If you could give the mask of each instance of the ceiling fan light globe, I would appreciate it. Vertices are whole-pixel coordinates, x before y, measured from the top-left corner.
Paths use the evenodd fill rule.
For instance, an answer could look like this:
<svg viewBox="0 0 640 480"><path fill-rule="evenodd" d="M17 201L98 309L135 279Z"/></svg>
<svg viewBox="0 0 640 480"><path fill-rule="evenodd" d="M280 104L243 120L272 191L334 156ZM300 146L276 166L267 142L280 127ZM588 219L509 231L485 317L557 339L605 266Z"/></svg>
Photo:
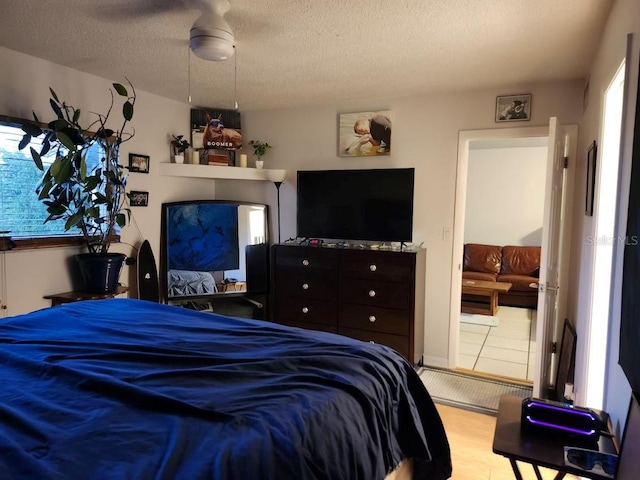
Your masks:
<svg viewBox="0 0 640 480"><path fill-rule="evenodd" d="M234 53L234 39L233 34L220 29L202 28L192 28L190 38L190 47L196 56L209 61L224 61L231 57Z"/></svg>

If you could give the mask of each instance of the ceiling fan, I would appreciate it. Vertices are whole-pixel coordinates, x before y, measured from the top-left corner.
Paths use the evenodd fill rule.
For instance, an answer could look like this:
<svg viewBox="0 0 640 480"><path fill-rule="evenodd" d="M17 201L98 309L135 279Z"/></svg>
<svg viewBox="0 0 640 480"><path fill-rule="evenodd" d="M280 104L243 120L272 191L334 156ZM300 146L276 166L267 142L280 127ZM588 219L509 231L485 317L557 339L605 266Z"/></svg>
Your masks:
<svg viewBox="0 0 640 480"><path fill-rule="evenodd" d="M233 31L224 17L230 10L231 5L229 0L139 0L135 2L128 0L114 0L114 2L106 12L101 8L100 18L109 18L119 22L135 20L145 17L182 12L189 9L198 8L201 14L191 28L189 46L196 56L209 61L224 61L234 55L235 40Z"/></svg>
<svg viewBox="0 0 640 480"><path fill-rule="evenodd" d="M224 19L224 15L229 12L231 6L229 0L199 0L198 3L202 11L202 15L197 19L191 28L190 33L190 48L195 55L205 60L214 61L223 61L233 56L235 41L233 32L228 22Z"/></svg>

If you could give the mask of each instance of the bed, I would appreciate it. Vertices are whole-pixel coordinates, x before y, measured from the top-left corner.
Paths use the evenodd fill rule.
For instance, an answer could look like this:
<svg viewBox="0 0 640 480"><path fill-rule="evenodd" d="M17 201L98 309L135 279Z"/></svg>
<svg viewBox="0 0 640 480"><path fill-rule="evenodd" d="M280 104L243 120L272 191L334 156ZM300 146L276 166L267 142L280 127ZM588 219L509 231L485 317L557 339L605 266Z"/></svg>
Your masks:
<svg viewBox="0 0 640 480"><path fill-rule="evenodd" d="M138 300L117 298L68 304L2 320L0 324L0 478L15 479L275 479L382 479L407 459L412 459L414 478L440 480L451 476L450 452L444 428L433 403L411 364L389 348L333 334L287 327L264 321L228 317Z"/></svg>

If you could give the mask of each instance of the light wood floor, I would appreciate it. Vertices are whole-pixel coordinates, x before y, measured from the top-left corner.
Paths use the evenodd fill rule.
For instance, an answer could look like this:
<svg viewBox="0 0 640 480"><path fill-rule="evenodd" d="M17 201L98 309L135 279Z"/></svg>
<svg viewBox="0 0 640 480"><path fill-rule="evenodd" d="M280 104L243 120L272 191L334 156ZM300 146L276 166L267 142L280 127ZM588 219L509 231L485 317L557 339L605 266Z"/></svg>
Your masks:
<svg viewBox="0 0 640 480"><path fill-rule="evenodd" d="M438 404L437 408L443 421L450 445L453 468L452 480L513 480L515 477L509 461L504 457L494 454L492 448L496 417L468 411ZM519 464L525 480L535 480L536 476L530 465L526 464ZM545 480L554 478L557 472L542 468L542 475ZM576 476L568 475L564 479L571 480L577 480Z"/></svg>

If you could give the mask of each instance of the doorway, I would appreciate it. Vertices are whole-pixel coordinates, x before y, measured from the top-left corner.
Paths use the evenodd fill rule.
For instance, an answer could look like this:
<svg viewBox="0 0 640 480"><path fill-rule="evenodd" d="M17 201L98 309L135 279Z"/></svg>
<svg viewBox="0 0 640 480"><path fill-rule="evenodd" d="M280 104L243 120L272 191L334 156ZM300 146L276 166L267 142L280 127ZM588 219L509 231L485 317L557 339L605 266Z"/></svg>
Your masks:
<svg viewBox="0 0 640 480"><path fill-rule="evenodd" d="M460 349L460 308L462 272L462 261L464 253L464 238L470 149L473 142L531 142L533 138L548 139L549 133L549 127L525 127L516 128L469 131L461 131L459 136L457 181L456 190L452 271L451 300L450 308L449 363L450 368L457 368ZM577 126L567 128L569 149L564 155L575 159L575 147L577 136ZM527 352L527 372L531 368L533 375L526 376L534 382L534 391L540 392L535 366L530 365L529 356ZM573 182L573 174L568 175L565 192L568 198L572 198ZM564 314L566 310L566 299L559 298L559 307L560 318L564 318ZM564 254L563 269L568 265L568 255ZM564 223L563 231L570 231L569 221ZM571 219L570 212L564 213L564 219ZM543 182L541 189L546 187ZM539 329L534 325L534 331ZM565 242L565 249L569 242Z"/></svg>
<svg viewBox="0 0 640 480"><path fill-rule="evenodd" d="M465 247L463 299L459 327L459 351L456 367L467 372L503 377L532 383L534 375L536 335L537 279L534 272L539 268L543 224L548 145L548 136L473 140L469 142L464 231L463 237ZM483 299L468 294L484 279L495 280L496 274L521 273L521 275L497 278L498 282L511 282L509 290L498 294L499 306L491 313L482 312ZM485 258L492 261L491 265L482 265ZM514 264L514 271L507 270Z"/></svg>

